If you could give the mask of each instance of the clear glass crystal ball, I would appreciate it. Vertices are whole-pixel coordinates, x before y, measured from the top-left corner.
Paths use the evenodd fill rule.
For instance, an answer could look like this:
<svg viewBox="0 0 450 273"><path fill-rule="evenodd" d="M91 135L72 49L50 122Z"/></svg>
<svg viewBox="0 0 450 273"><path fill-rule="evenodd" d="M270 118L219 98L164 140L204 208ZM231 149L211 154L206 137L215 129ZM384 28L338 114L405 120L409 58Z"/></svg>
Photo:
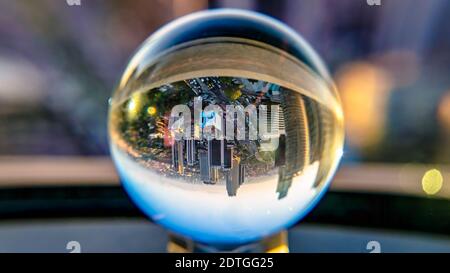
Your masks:
<svg viewBox="0 0 450 273"><path fill-rule="evenodd" d="M311 210L326 190L340 160L344 138L342 108L335 88L321 60L306 42L292 30L278 21L257 13L226 9L194 13L171 22L149 37L131 58L110 101L109 132L111 153L124 187L135 203L157 223L174 232L202 243L216 245L248 243L289 227Z"/></svg>

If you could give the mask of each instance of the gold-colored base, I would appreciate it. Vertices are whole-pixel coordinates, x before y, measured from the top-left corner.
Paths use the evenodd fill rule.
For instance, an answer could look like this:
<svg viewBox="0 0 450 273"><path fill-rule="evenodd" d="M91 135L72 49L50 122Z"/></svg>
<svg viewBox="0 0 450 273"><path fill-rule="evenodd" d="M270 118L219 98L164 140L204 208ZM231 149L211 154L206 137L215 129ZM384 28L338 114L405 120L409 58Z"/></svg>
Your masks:
<svg viewBox="0 0 450 273"><path fill-rule="evenodd" d="M283 231L265 238L257 242L239 246L233 247L216 247L210 246L195 242L189 239L173 234L169 234L169 241L167 245L167 251L170 253L201 253L218 252L241 253L289 253L287 231L283 229Z"/></svg>

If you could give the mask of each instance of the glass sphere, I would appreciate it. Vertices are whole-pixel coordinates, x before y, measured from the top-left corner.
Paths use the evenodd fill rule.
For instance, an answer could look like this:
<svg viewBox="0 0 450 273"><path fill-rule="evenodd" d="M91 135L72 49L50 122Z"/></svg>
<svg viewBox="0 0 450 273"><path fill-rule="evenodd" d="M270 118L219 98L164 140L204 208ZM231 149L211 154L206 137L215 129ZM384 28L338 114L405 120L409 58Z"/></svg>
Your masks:
<svg viewBox="0 0 450 273"><path fill-rule="evenodd" d="M173 21L152 35L141 45L128 64L110 101L109 132L111 153L124 187L135 203L157 223L176 233L205 244L216 245L237 245L251 242L289 227L306 214L317 202L326 190L340 160L343 143L343 117L338 95L325 67L317 55L301 37L282 23L258 13L226 9L198 12Z"/></svg>

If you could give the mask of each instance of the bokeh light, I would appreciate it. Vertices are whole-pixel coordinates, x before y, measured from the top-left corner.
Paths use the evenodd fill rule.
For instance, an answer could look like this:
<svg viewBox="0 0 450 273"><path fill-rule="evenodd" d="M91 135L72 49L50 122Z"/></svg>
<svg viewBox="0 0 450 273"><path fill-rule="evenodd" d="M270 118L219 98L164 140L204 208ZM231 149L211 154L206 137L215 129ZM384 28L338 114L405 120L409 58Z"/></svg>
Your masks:
<svg viewBox="0 0 450 273"><path fill-rule="evenodd" d="M336 74L336 82L341 95L343 105L347 135L348 141L352 146L364 149L378 143L383 136L386 116L386 108L387 96L392 86L392 81L388 73L381 67L371 63L362 61L349 63L340 68Z"/></svg>
<svg viewBox="0 0 450 273"><path fill-rule="evenodd" d="M443 177L440 171L436 169L431 169L433 170L428 170L424 175L422 179L422 188L425 193L429 195L434 195L438 193L441 189L443 184Z"/></svg>

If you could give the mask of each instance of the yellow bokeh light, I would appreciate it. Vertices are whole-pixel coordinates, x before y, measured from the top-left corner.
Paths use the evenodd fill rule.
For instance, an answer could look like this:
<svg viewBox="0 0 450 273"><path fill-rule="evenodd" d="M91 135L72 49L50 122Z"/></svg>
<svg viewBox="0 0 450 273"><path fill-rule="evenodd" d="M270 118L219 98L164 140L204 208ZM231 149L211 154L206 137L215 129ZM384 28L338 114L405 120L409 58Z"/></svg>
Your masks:
<svg viewBox="0 0 450 273"><path fill-rule="evenodd" d="M128 118L129 120L133 120L137 118L142 106L143 102L142 95L139 93L134 93L131 97L127 105L127 112Z"/></svg>
<svg viewBox="0 0 450 273"><path fill-rule="evenodd" d="M152 116L156 114L157 112L157 111L156 107L152 106L149 106L147 109L147 113Z"/></svg>
<svg viewBox="0 0 450 273"><path fill-rule="evenodd" d="M377 143L381 139L384 132L386 113L386 105L388 94L392 87L392 83L388 73L383 68L371 63L362 61L346 64L337 71L336 77L338 88L341 94L346 125L348 140L351 145L361 148L369 147Z"/></svg>
<svg viewBox="0 0 450 273"><path fill-rule="evenodd" d="M440 171L436 169L431 169L433 170L428 170L424 175L422 179L422 187L424 192L429 195L433 195L437 193L441 190L443 183L443 177Z"/></svg>

